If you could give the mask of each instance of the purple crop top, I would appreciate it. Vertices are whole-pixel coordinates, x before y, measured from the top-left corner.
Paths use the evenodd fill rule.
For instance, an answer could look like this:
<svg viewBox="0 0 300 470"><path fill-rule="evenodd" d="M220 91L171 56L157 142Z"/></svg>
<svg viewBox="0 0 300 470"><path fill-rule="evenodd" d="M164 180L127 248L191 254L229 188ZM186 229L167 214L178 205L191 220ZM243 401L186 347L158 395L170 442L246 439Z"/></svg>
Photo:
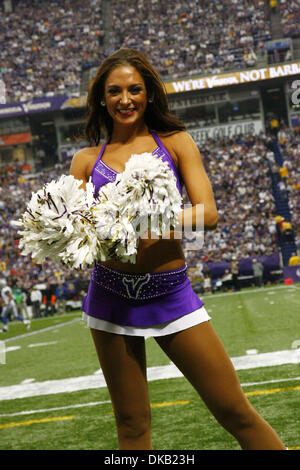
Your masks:
<svg viewBox="0 0 300 470"><path fill-rule="evenodd" d="M102 161L102 157L109 141L108 139L102 147L96 162L92 170L91 176L92 182L95 187L95 194L97 194L102 186L110 182L115 181L118 172L107 165ZM177 188L182 196L182 191L183 181L180 174L178 174L175 164L172 158L166 149L157 135L153 131L149 130L152 135L158 146L152 153L154 155L158 157L162 157L162 161L167 161L170 169L174 172L177 182Z"/></svg>

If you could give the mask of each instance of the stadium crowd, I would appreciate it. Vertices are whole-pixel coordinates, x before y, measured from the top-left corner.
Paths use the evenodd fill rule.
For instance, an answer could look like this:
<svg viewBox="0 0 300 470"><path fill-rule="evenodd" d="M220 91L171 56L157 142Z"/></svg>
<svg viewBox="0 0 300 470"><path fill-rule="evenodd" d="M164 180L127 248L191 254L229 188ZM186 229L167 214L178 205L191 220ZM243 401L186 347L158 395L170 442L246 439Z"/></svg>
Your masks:
<svg viewBox="0 0 300 470"><path fill-rule="evenodd" d="M110 1L111 19L106 25L109 36L107 41L108 49L104 48L105 28L102 11L104 0L88 0L83 3L79 0L51 0L51 4L37 0L12 0L13 11L6 15L3 1L0 6L0 42L7 46L0 51L0 75L6 86L6 102L24 101L37 97L68 93L79 94L82 69L88 66L97 66L106 55L122 46L137 48L145 53L157 68L163 77L177 77L188 71L188 74L213 74L228 70L255 66L259 57L265 54L265 42L271 39L270 14L269 2L262 0L232 0L225 2L204 0L180 2L173 0L162 2L155 0L114 0ZM299 2L294 1L281 0L279 8L284 36L299 37L300 32L298 19L300 11Z"/></svg>
<svg viewBox="0 0 300 470"><path fill-rule="evenodd" d="M137 48L145 52L148 57L163 76L181 74L187 70L191 73L216 73L229 69L255 65L258 54L264 54L264 42L271 38L269 16L267 4L264 0L232 0L225 2L204 0L180 2L173 0L162 2L155 0L113 0L110 4L112 16L108 41L109 49L104 48L104 25L102 13L103 0L54 0L50 2L41 2L37 0L12 0L13 11L7 15L4 10L4 2L0 6L0 42L5 45L0 52L0 67L1 77L6 86L6 102L16 102L53 94L79 93L82 68L89 64L97 66L105 56L117 48L124 46Z"/></svg>
<svg viewBox="0 0 300 470"><path fill-rule="evenodd" d="M264 42L271 38L270 27L266 5L263 0L219 1L211 2L206 0L179 2L172 0L161 2L157 0L141 0L137 3L133 0L112 0L112 25L111 42L114 48L123 46L137 48L145 52L163 76L169 75L173 77L187 70L196 73L217 73L230 68L237 68L255 65L257 59L255 49L263 51Z"/></svg>
<svg viewBox="0 0 300 470"><path fill-rule="evenodd" d="M299 22L300 12L300 5L298 0L280 0L280 6L281 22L284 35L288 37L299 37L300 33L300 26Z"/></svg>
<svg viewBox="0 0 300 470"><path fill-rule="evenodd" d="M37 0L13 0L13 11L7 15L4 11L4 1L0 6L0 43L5 46L0 49L0 67L1 77L6 86L6 101L16 102L28 100L34 97L51 96L51 94L62 94L70 92L78 93L80 89L81 73L81 63L86 62L99 62L104 57L102 44L104 35L101 9L102 0L52 0L48 2L41 2Z"/></svg>
<svg viewBox="0 0 300 470"><path fill-rule="evenodd" d="M202 144L200 149L205 167L212 184L218 209L219 219L218 226L215 231L205 233L204 244L202 250L188 252L189 262L196 263L198 258L207 261L219 262L224 261L229 262L234 258L240 259L255 256L267 255L278 251L276 233L275 208L274 199L271 192L271 182L267 160L268 149L266 145L269 139L263 135L258 136L242 137L217 141L211 139ZM185 248L188 248L188 241Z"/></svg>
<svg viewBox="0 0 300 470"><path fill-rule="evenodd" d="M295 237L297 249L300 250L300 133L287 128L278 132L278 143L284 160L281 171L282 173L285 186L288 193L289 205L291 216L291 221Z"/></svg>

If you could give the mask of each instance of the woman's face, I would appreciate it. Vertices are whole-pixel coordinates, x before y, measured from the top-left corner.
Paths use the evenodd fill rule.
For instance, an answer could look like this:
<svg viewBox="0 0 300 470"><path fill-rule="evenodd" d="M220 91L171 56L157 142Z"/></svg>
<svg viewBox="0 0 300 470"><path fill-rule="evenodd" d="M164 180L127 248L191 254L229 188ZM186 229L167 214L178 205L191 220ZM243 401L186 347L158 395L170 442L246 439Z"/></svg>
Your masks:
<svg viewBox="0 0 300 470"><path fill-rule="evenodd" d="M143 78L137 69L129 65L124 65L116 68L110 72L105 81L104 98L108 112L112 118L115 124L117 123L125 126L137 124L142 121L147 105L147 93L145 84Z"/></svg>

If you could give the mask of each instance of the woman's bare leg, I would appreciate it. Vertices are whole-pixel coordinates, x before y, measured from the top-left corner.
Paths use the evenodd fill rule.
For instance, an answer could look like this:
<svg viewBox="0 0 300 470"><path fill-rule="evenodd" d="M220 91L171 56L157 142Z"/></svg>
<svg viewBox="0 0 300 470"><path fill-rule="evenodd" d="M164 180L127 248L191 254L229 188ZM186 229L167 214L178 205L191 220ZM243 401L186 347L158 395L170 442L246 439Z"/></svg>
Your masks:
<svg viewBox="0 0 300 470"><path fill-rule="evenodd" d="M151 420L151 414L146 374L145 343L144 338L118 335L93 329L90 330L94 341L100 363L111 397L115 415L118 433L119 447L120 450L131 450L135 449L144 450L152 449L150 430Z"/></svg>
<svg viewBox="0 0 300 470"><path fill-rule="evenodd" d="M231 361L227 354L223 345L214 330L210 322L208 321L172 335L154 338L174 363L195 388L207 406L221 425L237 439L243 449L252 450L284 450L285 447L273 429L255 410L243 393L238 378Z"/></svg>

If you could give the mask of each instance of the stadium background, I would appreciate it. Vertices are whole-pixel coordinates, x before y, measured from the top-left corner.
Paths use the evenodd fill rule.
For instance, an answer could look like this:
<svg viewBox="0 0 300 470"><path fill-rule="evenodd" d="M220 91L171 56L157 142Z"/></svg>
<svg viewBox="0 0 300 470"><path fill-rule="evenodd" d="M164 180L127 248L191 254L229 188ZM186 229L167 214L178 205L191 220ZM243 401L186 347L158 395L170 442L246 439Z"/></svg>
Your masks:
<svg viewBox="0 0 300 470"><path fill-rule="evenodd" d="M13 222L22 212L29 190L38 188L43 181L67 171L72 157L79 148L86 146L87 142L76 138L82 131L85 118L85 103L88 87L98 65L105 56L121 46L135 47L143 51L158 68L166 85L171 109L179 115L198 144L215 191L220 217L218 231L207 235L204 250L187 252L188 260L196 270L189 273L201 282L201 273L210 272L214 285L229 267L233 257L238 257L241 281L245 286L253 281L251 260L257 255L265 266L265 280L274 282L287 278L299 282L299 270L287 267L291 255L299 250L299 109L300 41L297 20L299 9L296 3L281 2L274 13L267 1L218 2L190 1L180 5L176 2L104 0L90 0L83 5L77 0L50 1L54 9L48 11L49 2L23 0L1 1L1 42L4 46L1 52L2 102L0 109L1 233L1 271L13 281L23 279L23 288L31 290L33 281L42 283L45 291L45 279L53 294L58 281L73 281L67 288L69 297L86 286L80 283L78 273L62 273L49 263L43 270L19 256L17 236ZM87 282L88 274L80 277Z"/></svg>
<svg viewBox="0 0 300 470"><path fill-rule="evenodd" d="M300 250L299 202L300 134L300 52L299 3L280 0L274 8L267 0L214 1L190 0L185 2L150 0L49 0L1 0L0 5L0 79L0 275L15 287L16 298L22 292L26 310L31 312L30 292L38 285L44 297L43 314L52 315L57 309L58 287L64 287L62 296L68 300L67 309L78 308L87 286L90 272L69 271L50 262L39 266L32 260L21 256L18 249L18 236L14 222L22 213L32 191L39 189L43 183L68 171L71 159L75 152L88 144L79 137L85 123L85 105L88 87L101 60L122 45L143 51L160 72L165 83L171 109L181 118L198 145L215 192L220 221L216 232L206 234L203 249L189 250L191 240L183 240L189 267L189 274L196 292L202 295L204 275L210 277L212 291L233 290L233 286L225 282L224 274L237 259L241 289L254 285L252 260L257 257L264 266L264 285L289 285L300 282L299 258L289 259Z"/></svg>

